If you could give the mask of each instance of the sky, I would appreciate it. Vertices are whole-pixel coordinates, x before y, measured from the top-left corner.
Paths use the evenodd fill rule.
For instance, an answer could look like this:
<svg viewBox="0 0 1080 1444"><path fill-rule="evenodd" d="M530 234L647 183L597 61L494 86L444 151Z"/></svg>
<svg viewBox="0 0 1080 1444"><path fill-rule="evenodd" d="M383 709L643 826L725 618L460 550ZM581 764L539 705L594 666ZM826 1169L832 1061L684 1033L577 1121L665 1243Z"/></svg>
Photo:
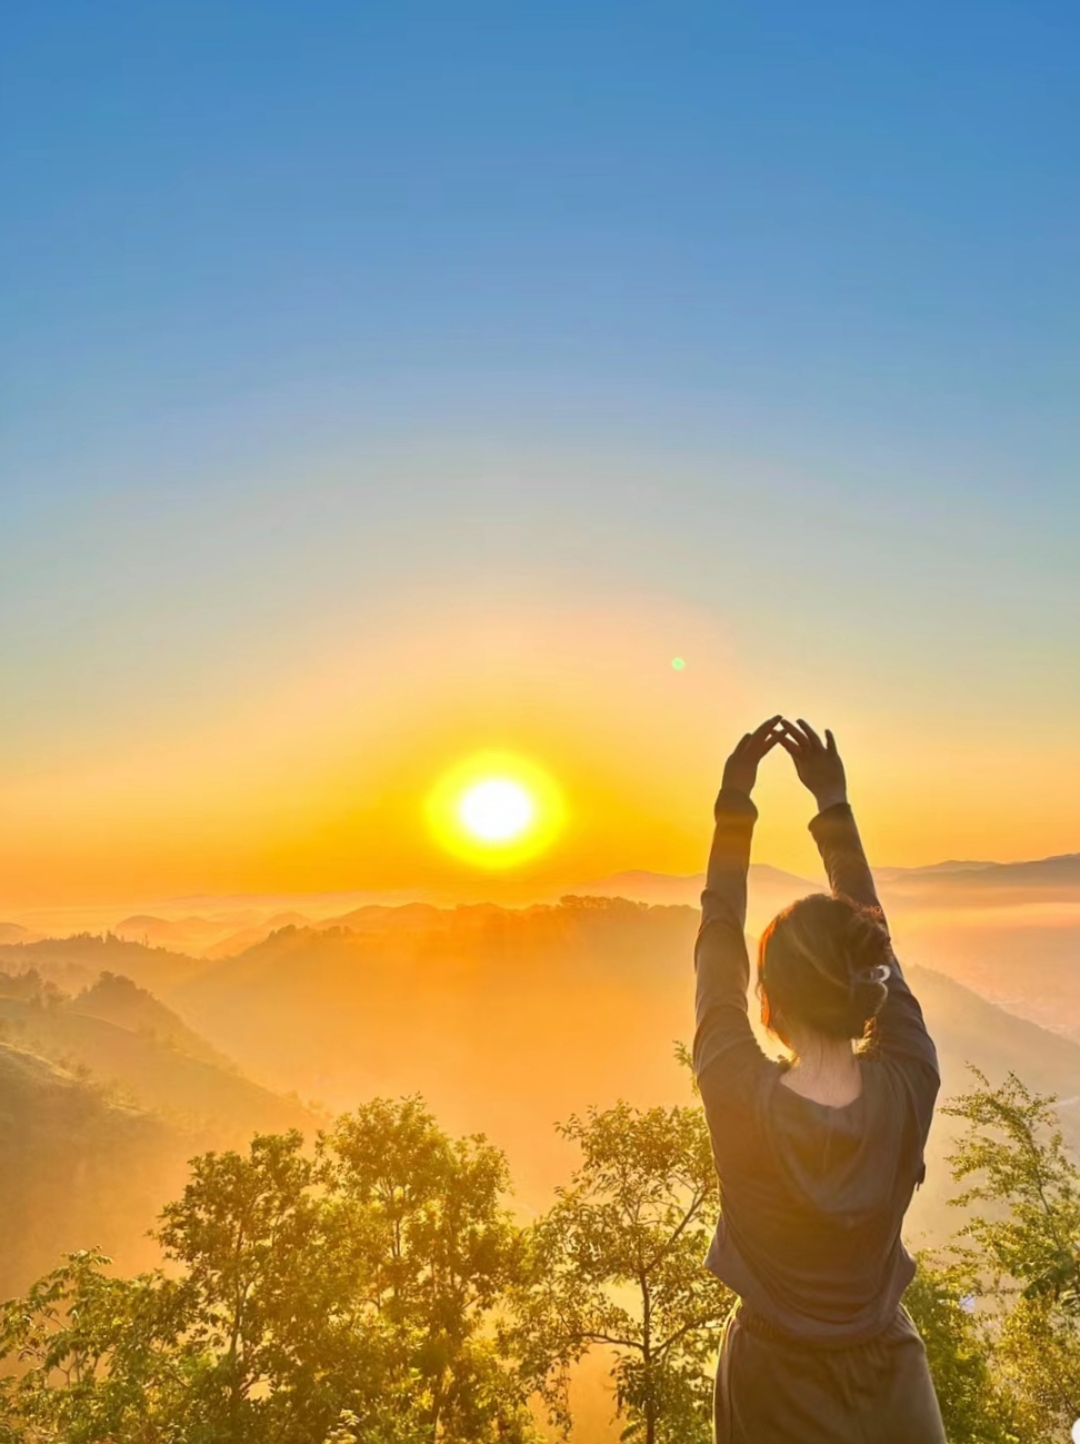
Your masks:
<svg viewBox="0 0 1080 1444"><path fill-rule="evenodd" d="M1077 271L1080 12L1066 3L847 4L433 3L58 3L9 8L0 65L0 306L0 907L222 893L443 886L476 881L425 825L425 801L446 771L489 748L516 754L555 779L566 825L516 881L590 880L633 866L686 874L701 868L724 754L762 716L785 710L835 729L872 855L894 866L958 857L1024 858L1080 850L1078 619L1080 282ZM759 856L799 872L813 867L806 800L779 755L763 769Z"/></svg>

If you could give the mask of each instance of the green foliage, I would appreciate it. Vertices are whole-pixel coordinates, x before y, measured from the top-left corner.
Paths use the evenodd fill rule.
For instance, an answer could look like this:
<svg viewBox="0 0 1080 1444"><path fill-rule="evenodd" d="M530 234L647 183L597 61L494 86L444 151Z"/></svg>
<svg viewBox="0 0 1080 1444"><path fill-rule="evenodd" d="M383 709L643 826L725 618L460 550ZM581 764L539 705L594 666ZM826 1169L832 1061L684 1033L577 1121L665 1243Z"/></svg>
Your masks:
<svg viewBox="0 0 1080 1444"><path fill-rule="evenodd" d="M510 1292L523 1284L526 1259L523 1235L502 1203L510 1181L504 1155L479 1137L452 1140L441 1131L418 1099L395 1104L377 1100L340 1119L319 1147L319 1176L328 1191L329 1210L343 1274L387 1334L391 1352L407 1372L425 1438L472 1444L491 1438L516 1444L533 1436L527 1386L509 1362L506 1332L495 1328Z"/></svg>
<svg viewBox="0 0 1080 1444"><path fill-rule="evenodd" d="M1013 1402L1007 1391L1000 1388L994 1376L993 1343L985 1316L977 1312L969 1275L962 1265L935 1260L929 1253L918 1256L918 1271L903 1300L922 1336L941 1409L949 1444L1018 1444Z"/></svg>
<svg viewBox="0 0 1080 1444"><path fill-rule="evenodd" d="M951 1102L944 1111L964 1121L968 1128L951 1157L954 1179L969 1184L953 1203L972 1211L959 1233L958 1260L991 1307L994 1371L999 1387L1013 1398L1021 1439L1067 1439L1070 1426L1080 1414L1080 1169L1066 1151L1051 1098L1031 1093L1012 1073L994 1089L984 1075L973 1069L978 1086Z"/></svg>
<svg viewBox="0 0 1080 1444"><path fill-rule="evenodd" d="M21 1374L0 1379L0 1402L3 1406L1 1444L82 1444L111 1439L150 1444L168 1438L156 1427L156 1420L171 1413L182 1398L186 1381L182 1358L175 1349L184 1314L180 1288L157 1273L128 1280L112 1278L105 1271L109 1259L92 1251L69 1254L61 1266L35 1284L24 1298L6 1304L0 1322L0 1358L20 1365Z"/></svg>
<svg viewBox="0 0 1080 1444"><path fill-rule="evenodd" d="M309 1159L298 1133L256 1137L247 1155L214 1152L195 1159L184 1195L163 1213L159 1239L176 1278L157 1272L126 1280L111 1277L101 1254L78 1254L5 1309L0 1327L0 1358L19 1370L0 1379L1 1444L370 1444L483 1444L487 1440L523 1444L534 1436L522 1372L512 1367L498 1317L511 1289L524 1281L525 1245L501 1203L507 1174L503 1156L479 1139L451 1141L414 1099L398 1103L376 1102L342 1119Z"/></svg>
<svg viewBox="0 0 1080 1444"><path fill-rule="evenodd" d="M733 1297L701 1267L718 1208L718 1187L702 1111L688 1107L639 1111L622 1101L613 1108L572 1118L560 1131L582 1151L582 1164L533 1233L533 1284L520 1312L541 1391L555 1420L566 1425L568 1368L591 1348L603 1347L612 1354L616 1407L624 1422L623 1439L704 1444L711 1436L709 1398L720 1327Z"/></svg>
<svg viewBox="0 0 1080 1444"><path fill-rule="evenodd" d="M558 1430L570 1430L569 1374L591 1350L609 1364L623 1440L644 1444L709 1444L713 1362L731 1295L701 1267L720 1201L706 1126L699 1107L636 1109L625 1103L571 1118L560 1130L580 1151L580 1165L547 1214L525 1230L507 1212L507 1161L481 1137L450 1138L417 1099L376 1100L343 1117L306 1152L300 1133L257 1135L246 1152L206 1153L194 1160L183 1195L163 1211L158 1231L164 1269L121 1279L100 1252L77 1252L0 1311L0 1444L531 1444L539 1438L530 1403L538 1397ZM978 1073L975 1086L945 1109L968 1125L951 1158L966 1215L949 1262L924 1255L905 1300L925 1343L951 1444L1032 1444L1065 1439L1080 1410L1080 1169L1064 1148L1051 1099L1032 1094L1012 1074L996 1089Z"/></svg>

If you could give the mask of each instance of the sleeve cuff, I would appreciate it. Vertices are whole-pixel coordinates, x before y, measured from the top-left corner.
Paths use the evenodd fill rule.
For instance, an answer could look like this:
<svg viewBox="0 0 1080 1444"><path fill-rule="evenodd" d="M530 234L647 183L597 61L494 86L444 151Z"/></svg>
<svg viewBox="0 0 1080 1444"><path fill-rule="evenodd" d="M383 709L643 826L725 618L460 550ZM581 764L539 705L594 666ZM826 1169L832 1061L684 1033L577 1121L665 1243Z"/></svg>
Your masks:
<svg viewBox="0 0 1080 1444"><path fill-rule="evenodd" d="M721 788L714 806L714 817L718 818L722 815L738 815L755 822L759 811L748 794L734 788Z"/></svg>
<svg viewBox="0 0 1080 1444"><path fill-rule="evenodd" d="M826 828L833 822L847 822L854 821L853 813L850 803L845 801L836 803L816 814L811 820L807 826L814 836L818 830Z"/></svg>

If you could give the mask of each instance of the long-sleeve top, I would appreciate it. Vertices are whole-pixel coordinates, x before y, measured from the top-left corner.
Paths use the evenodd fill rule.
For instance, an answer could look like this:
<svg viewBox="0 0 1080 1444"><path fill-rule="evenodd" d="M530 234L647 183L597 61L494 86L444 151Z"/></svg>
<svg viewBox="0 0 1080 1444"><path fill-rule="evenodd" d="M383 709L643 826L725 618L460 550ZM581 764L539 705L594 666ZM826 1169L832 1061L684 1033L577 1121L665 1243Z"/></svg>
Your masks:
<svg viewBox="0 0 1080 1444"><path fill-rule="evenodd" d="M839 1107L820 1104L779 1084L786 1065L768 1058L759 1046L748 1019L749 960L744 936L747 875L756 808L747 795L725 788L716 800L716 823L696 948L696 1030L693 1055L720 1181L722 1213L706 1264L754 1310L785 1334L823 1344L861 1343L888 1325L915 1268L900 1239L901 1224L916 1185L926 1176L923 1154L940 1082L935 1047L894 954L873 1049L859 1057L863 1091L853 1103ZM861 905L880 906L851 809L846 803L827 808L810 823L834 893Z"/></svg>

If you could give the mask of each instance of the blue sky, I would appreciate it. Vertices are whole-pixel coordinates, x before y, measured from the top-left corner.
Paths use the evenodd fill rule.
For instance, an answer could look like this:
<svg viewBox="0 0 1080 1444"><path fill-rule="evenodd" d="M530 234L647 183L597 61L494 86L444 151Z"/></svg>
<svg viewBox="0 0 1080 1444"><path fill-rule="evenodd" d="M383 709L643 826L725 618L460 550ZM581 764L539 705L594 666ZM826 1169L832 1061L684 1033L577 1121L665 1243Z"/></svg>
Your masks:
<svg viewBox="0 0 1080 1444"><path fill-rule="evenodd" d="M4 60L6 344L7 445L32 478L55 469L76 489L70 458L111 454L125 434L195 408L203 435L258 429L261 398L294 392L300 427L328 384L346 426L351 382L359 420L508 422L629 428L631 435L741 427L746 440L775 447L778 425L796 432L782 451L816 459L842 454L845 436L864 449L964 466L994 482L1063 486L1071 477L1078 336L1075 70L1080 17L1067 5L464 5L219 4L23 6L8 23Z"/></svg>
<svg viewBox="0 0 1080 1444"><path fill-rule="evenodd" d="M257 686L260 665L294 666L320 635L369 627L377 596L433 585L449 606L482 575L499 598L557 587L671 598L716 618L763 677L838 689L871 654L873 708L904 717L938 703L951 723L1008 741L1030 726L1062 746L1075 733L1080 320L1077 72L1080 12L1065 3L481 4L189 3L17 5L8 10L0 69L3 313L0 347L0 663L9 677L0 730L9 767L32 767L147 728L233 686Z"/></svg>

